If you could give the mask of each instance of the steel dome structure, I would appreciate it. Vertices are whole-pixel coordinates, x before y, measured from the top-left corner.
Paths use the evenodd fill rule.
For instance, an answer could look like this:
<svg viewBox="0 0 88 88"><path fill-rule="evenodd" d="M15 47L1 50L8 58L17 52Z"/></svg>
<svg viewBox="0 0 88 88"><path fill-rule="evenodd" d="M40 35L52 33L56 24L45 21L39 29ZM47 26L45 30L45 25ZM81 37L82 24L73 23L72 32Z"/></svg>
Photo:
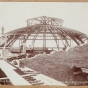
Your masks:
<svg viewBox="0 0 88 88"><path fill-rule="evenodd" d="M69 46L70 48L71 44L71 40L72 40L78 45L82 44L85 42L83 41L87 39L87 35L78 31L74 30L69 28L63 27L63 23L64 21L62 19L50 17L44 16L40 16L42 17L32 18L27 20L27 27L25 27L13 30L2 35L3 38L3 35L6 39L6 41L1 44L0 47L5 47L3 46L10 47L11 47L17 39L22 40L22 42L26 43L27 40L32 40L32 44L34 48L35 39L36 40L42 40L43 42L43 49L46 49L46 40L55 40L57 47L59 50L59 45L58 41L60 40L62 41L65 48L67 48ZM69 41L70 39L70 43Z"/></svg>

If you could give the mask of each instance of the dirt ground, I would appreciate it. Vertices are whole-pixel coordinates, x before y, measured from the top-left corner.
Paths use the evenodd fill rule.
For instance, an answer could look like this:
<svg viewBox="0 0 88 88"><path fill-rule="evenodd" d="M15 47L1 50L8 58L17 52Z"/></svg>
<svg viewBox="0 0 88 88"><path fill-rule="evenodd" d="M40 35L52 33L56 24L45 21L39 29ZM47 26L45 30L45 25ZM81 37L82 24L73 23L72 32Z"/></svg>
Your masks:
<svg viewBox="0 0 88 88"><path fill-rule="evenodd" d="M88 67L88 44L86 44L86 45L74 47L75 48L71 48L67 51L56 51L51 54L43 54L37 55L34 57L26 59L24 59L22 60L26 63L24 65L39 72L48 76L64 83L70 86L71 85L88 85L88 82L87 75L83 74L79 75L73 75L72 69L73 65L76 65L82 67Z"/></svg>

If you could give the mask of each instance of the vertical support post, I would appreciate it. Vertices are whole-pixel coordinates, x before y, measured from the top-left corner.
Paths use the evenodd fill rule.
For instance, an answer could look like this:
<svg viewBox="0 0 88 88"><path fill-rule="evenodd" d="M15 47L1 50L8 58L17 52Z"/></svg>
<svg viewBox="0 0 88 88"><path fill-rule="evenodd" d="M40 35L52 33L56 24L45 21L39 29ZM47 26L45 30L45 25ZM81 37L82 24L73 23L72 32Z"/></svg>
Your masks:
<svg viewBox="0 0 88 88"><path fill-rule="evenodd" d="M5 36L5 43L4 47L6 47L7 43L7 36Z"/></svg>
<svg viewBox="0 0 88 88"><path fill-rule="evenodd" d="M58 42L58 51L59 49L59 39L57 40Z"/></svg>
<svg viewBox="0 0 88 88"><path fill-rule="evenodd" d="M23 54L26 54L26 42L23 42Z"/></svg>
<svg viewBox="0 0 88 88"><path fill-rule="evenodd" d="M4 27L2 27L1 31L1 35L5 34L4 33Z"/></svg>
<svg viewBox="0 0 88 88"><path fill-rule="evenodd" d="M20 46L20 37L19 39L19 48Z"/></svg>
<svg viewBox="0 0 88 88"><path fill-rule="evenodd" d="M22 35L20 41L21 39L21 46L22 44Z"/></svg>
<svg viewBox="0 0 88 88"><path fill-rule="evenodd" d="M46 48L46 35L44 31L43 38L43 50L47 49Z"/></svg>
<svg viewBox="0 0 88 88"><path fill-rule="evenodd" d="M3 36L5 37L5 42L2 52L1 56L4 58L5 54L6 54L5 51L7 43L7 36Z"/></svg>

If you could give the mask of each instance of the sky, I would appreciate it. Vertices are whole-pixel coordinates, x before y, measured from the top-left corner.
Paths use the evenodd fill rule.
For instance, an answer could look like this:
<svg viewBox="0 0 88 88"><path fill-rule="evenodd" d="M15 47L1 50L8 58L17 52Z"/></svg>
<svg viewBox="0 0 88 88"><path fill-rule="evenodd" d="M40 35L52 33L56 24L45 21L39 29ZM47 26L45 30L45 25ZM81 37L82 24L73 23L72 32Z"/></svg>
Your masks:
<svg viewBox="0 0 88 88"><path fill-rule="evenodd" d="M84 33L88 35L88 2L79 2L81 3L76 2L72 3L74 2L0 2L0 28L4 27L5 31L6 32L19 28L27 26L26 20L28 19L37 17L42 16L47 16L52 17L59 18L64 20L63 26L65 27L74 29Z"/></svg>
<svg viewBox="0 0 88 88"><path fill-rule="evenodd" d="M87 1L86 3L78 3L74 2L76 3L58 2L38 2L40 3L36 2L11 2L13 3L9 2L0 2L0 29L3 25L4 26L5 32L26 26L26 20L28 19L37 17L42 16L47 16L63 19L64 21L63 26L77 30L82 32L88 34L88 9L88 5Z"/></svg>

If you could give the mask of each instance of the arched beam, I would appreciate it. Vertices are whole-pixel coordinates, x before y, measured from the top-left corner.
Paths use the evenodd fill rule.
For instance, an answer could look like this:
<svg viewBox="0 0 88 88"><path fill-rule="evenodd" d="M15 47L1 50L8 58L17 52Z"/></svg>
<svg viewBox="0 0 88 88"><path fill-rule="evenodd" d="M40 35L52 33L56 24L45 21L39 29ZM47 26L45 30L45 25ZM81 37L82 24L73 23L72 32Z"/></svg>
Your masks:
<svg viewBox="0 0 88 88"><path fill-rule="evenodd" d="M57 28L53 28L54 30L57 31L58 36L60 37L64 46L67 47L68 46L70 47L69 43L68 44L67 37L63 35L63 32L62 33L59 33L58 29ZM64 44L63 39L66 41L66 44ZM66 44L67 44L67 45Z"/></svg>

